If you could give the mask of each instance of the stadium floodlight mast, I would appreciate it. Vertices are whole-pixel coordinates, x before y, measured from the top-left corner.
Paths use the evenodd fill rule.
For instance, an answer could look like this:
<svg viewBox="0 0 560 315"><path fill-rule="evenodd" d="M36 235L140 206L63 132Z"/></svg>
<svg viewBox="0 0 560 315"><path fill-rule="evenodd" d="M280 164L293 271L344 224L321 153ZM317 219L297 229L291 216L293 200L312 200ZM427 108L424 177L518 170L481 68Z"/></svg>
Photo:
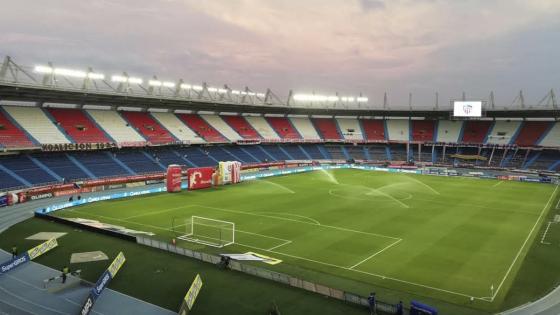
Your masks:
<svg viewBox="0 0 560 315"><path fill-rule="evenodd" d="M47 66L38 65L34 67L34 72L45 74L58 75L70 77L81 78L95 79L102 80L105 78L104 74L86 71L78 70L63 68L55 68Z"/></svg>

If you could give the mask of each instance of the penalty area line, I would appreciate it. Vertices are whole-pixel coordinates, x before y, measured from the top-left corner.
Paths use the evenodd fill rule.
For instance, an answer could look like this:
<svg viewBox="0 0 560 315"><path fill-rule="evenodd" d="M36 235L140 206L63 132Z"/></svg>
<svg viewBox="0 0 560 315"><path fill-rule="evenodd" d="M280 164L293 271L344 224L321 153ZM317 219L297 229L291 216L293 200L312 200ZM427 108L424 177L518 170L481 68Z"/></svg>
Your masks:
<svg viewBox="0 0 560 315"><path fill-rule="evenodd" d="M401 239L398 240L392 243L378 251L371 255L359 262L350 267L349 268L349 269L353 269L358 266L381 253L399 243L403 240Z"/></svg>

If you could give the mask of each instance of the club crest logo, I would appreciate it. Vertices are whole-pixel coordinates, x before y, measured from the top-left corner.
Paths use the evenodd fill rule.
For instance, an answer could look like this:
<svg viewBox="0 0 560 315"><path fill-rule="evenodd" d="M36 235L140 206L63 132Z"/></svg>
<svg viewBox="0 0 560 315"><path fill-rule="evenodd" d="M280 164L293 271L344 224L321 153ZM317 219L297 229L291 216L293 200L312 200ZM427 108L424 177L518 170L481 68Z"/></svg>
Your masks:
<svg viewBox="0 0 560 315"><path fill-rule="evenodd" d="M471 114L473 108L472 105L466 104L467 105L463 105L463 112L468 115Z"/></svg>

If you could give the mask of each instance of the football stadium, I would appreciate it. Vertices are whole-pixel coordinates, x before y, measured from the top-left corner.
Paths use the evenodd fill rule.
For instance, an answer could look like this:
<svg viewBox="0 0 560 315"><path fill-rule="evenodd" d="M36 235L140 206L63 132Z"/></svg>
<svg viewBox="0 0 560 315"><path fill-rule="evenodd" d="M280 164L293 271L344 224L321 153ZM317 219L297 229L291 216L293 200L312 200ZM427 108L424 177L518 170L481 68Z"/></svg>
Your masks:
<svg viewBox="0 0 560 315"><path fill-rule="evenodd" d="M64 48L42 36L60 34L70 40L84 37L62 28L54 30L38 22L25 31L7 27L6 48L0 48L0 298L0 314L194 314L382 314L503 315L560 314L560 116L552 77L524 78L529 90L538 87L544 92L533 98L517 88L508 100L493 93L433 92L421 102L410 91L391 99L388 91L377 93L347 77L346 68L313 76L306 66L285 71L267 67L231 74L227 64L207 60L185 66L185 80L180 73L184 63L165 54L172 46L145 48L146 59L157 49L163 76L150 75L151 68L119 55L123 45L145 41L132 32L114 35L116 51L95 57L79 48ZM137 21L162 9L170 19L153 28L175 27L174 20L195 16L201 31L222 38L216 29L242 27L256 31L284 32L273 28L278 17L293 21L283 6L240 0L237 11L232 4L214 0L206 4L163 2L129 10L125 2L93 3L90 8L81 4L55 5L43 12L58 26L71 11L90 10ZM557 11L553 2L542 1L542 6L485 2L450 8L451 3L407 3L367 0L348 5L334 0L320 9L311 3L291 4L314 16L353 16L357 25L372 23L371 18L410 16L428 17L431 12L483 12L492 18L498 9L529 10L538 18ZM289 82L313 82L314 88L289 87L289 91L238 85L239 76L259 87L271 71ZM279 62L296 63L335 56L337 52L299 54L299 48L274 53ZM431 90L450 88L447 81L426 82L416 77L395 81L394 90L430 85ZM313 23L297 19L303 33L294 37L319 36ZM192 75L206 72L236 84L212 84ZM199 34L187 46L194 51L214 41ZM555 74L559 64L546 54L532 62L546 62ZM265 64L270 48L261 48L253 62ZM235 59L232 46L222 52L237 67L247 63ZM479 82L460 79L468 90L487 83L481 74ZM262 18L250 20L240 8L262 12ZM44 44L46 60L27 48ZM349 92L338 92L330 85L344 81ZM531 31L547 37L554 26ZM338 31L347 27L335 18L332 27ZM145 39L157 42L158 34L147 32ZM240 15L216 14L227 9ZM472 69L458 67L467 77ZM253 38L239 41L251 47ZM309 46L331 37L309 41ZM25 4L13 4L15 13ZM514 83L504 79L500 88Z"/></svg>

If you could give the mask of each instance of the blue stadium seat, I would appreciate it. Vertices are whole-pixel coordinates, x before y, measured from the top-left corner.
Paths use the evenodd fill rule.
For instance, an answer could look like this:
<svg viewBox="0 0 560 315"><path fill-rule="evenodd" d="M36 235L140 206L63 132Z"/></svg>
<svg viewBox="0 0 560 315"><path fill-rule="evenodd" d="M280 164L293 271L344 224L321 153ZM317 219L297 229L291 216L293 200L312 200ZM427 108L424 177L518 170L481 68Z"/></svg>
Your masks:
<svg viewBox="0 0 560 315"><path fill-rule="evenodd" d="M16 156L5 157L0 160L0 164L12 171L27 181L32 184L39 184L52 183L58 180L52 176L34 163L28 157L24 155L20 155Z"/></svg>

